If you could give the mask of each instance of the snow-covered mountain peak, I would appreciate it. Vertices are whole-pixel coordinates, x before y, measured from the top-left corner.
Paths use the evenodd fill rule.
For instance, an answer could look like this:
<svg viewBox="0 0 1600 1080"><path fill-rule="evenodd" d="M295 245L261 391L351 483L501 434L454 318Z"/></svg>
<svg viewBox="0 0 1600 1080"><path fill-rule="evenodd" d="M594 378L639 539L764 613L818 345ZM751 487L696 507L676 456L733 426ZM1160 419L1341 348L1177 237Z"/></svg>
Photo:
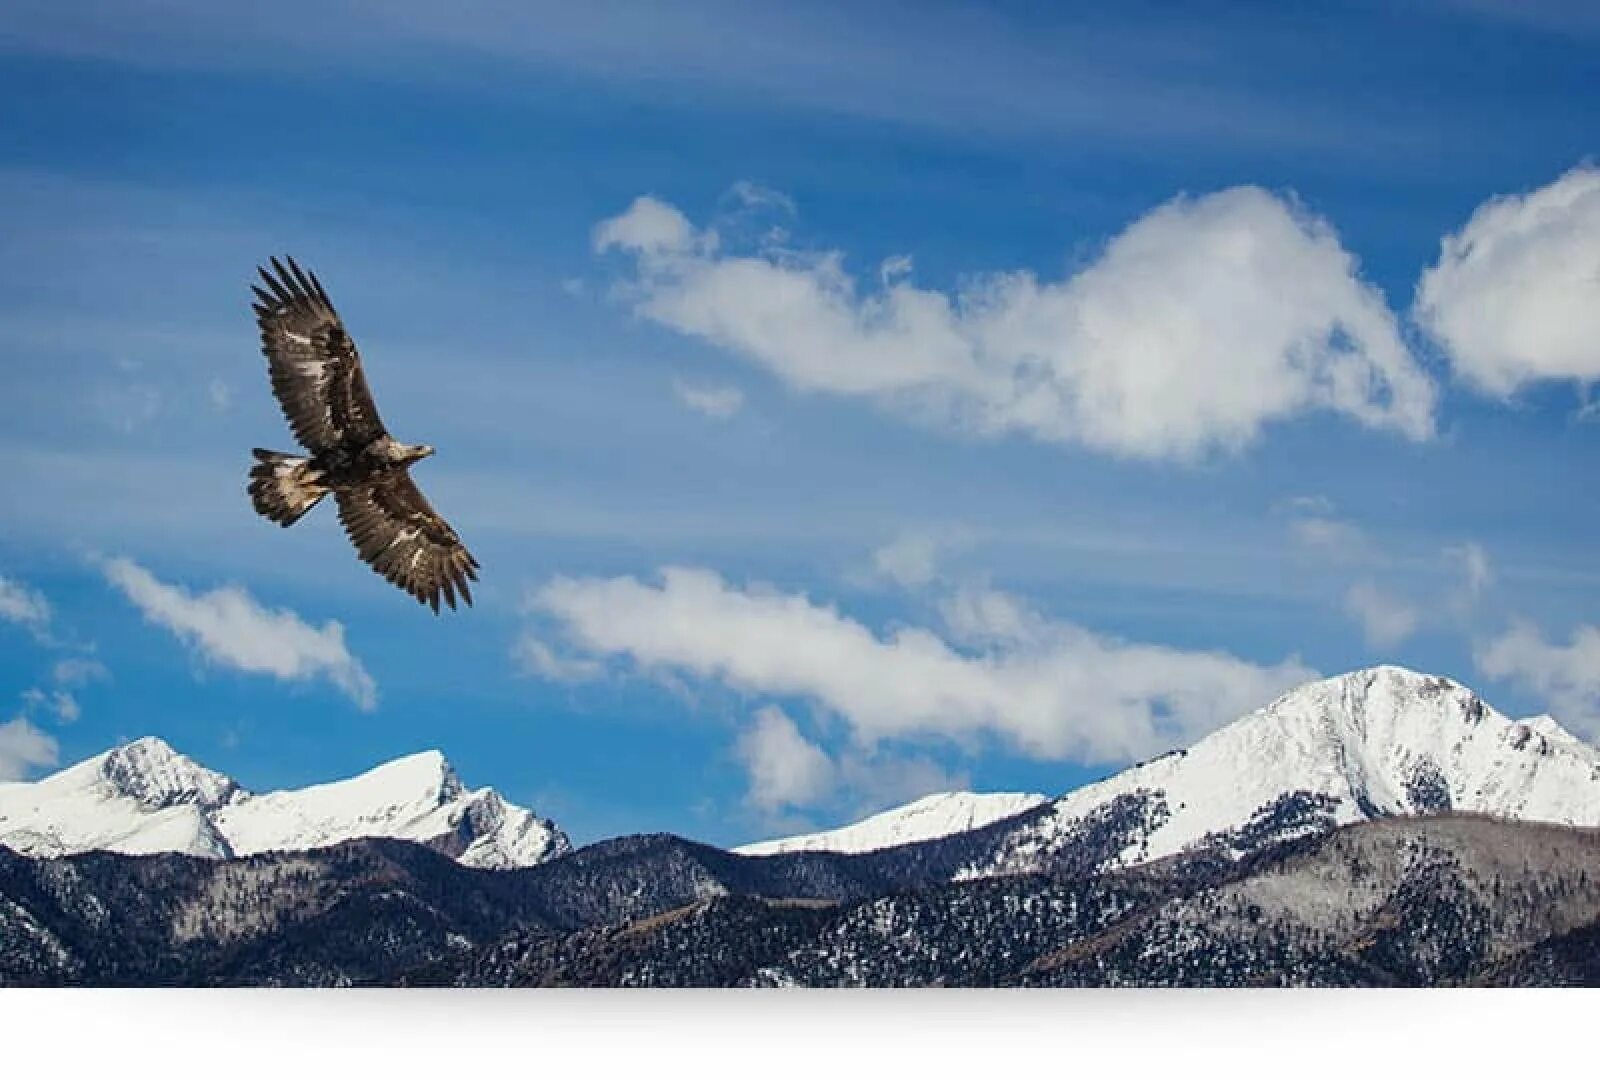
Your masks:
<svg viewBox="0 0 1600 1080"><path fill-rule="evenodd" d="M1278 839L1386 816L1462 811L1517 819L1587 825L1600 824L1600 751L1569 734L1547 716L1519 722L1502 715L1460 682L1385 665L1305 684L1187 747L1063 796L1017 836L1007 852L968 871L969 877L1032 867L1040 856L1120 805L1122 819L1140 818L1115 862L1126 864L1167 856L1206 842L1239 852Z"/></svg>
<svg viewBox="0 0 1600 1080"><path fill-rule="evenodd" d="M426 804L442 805L462 797L466 789L451 763L438 750L426 750L389 761L350 779L336 782L340 786L352 791L359 789L376 797Z"/></svg>
<svg viewBox="0 0 1600 1080"><path fill-rule="evenodd" d="M961 872L967 877L1045 868L1054 854L1093 836L1113 863L1132 864L1207 844L1236 854L1271 842L1372 818L1455 811L1568 824L1600 825L1600 751L1569 733L1548 715L1514 721L1492 708L1469 688L1451 679L1384 664L1305 684L1194 743L1064 795L1017 822L998 849ZM1027 811L1034 803L981 803L997 797L958 793L922 800L837 830L747 846L744 853L769 854L790 850L865 851L960 832ZM939 803L993 806L993 815L927 827L940 813Z"/></svg>
<svg viewBox="0 0 1600 1080"><path fill-rule="evenodd" d="M150 812L178 805L192 805L205 811L223 806L244 792L232 779L205 767L176 751L160 738L147 736L114 748L40 783L62 788L94 787L108 797L129 799Z"/></svg>

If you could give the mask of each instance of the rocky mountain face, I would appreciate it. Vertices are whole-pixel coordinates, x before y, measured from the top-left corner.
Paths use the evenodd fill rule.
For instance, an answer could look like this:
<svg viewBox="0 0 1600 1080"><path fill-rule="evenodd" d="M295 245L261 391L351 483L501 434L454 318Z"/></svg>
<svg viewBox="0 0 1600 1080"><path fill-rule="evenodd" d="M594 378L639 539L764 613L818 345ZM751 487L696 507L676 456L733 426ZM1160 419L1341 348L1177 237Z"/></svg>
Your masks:
<svg viewBox="0 0 1600 1080"><path fill-rule="evenodd" d="M35 782L0 784L0 844L23 854L49 856L88 851L110 851L134 854L173 852L211 858L228 858L268 851L309 850L360 837L394 837L419 841L470 866L501 868L532 865L570 850L568 839L554 824L507 802L492 789L468 790L442 755L431 751L392 761L352 779L295 790L258 794L178 753L159 738L143 737Z"/></svg>

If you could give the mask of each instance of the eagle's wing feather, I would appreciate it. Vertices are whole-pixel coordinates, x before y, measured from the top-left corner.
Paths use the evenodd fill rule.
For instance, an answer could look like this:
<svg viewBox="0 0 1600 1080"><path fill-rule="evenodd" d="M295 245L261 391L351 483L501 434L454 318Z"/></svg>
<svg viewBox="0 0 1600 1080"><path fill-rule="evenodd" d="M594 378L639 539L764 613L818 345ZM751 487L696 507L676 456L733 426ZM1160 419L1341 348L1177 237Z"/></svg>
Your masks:
<svg viewBox="0 0 1600 1080"><path fill-rule="evenodd" d="M258 301L253 305L261 331L262 347L268 360L272 386L297 441L314 454L340 446L361 447L386 433L363 374L360 356L320 282L289 258L286 266L273 257L272 270L258 269L266 288L251 286Z"/></svg>
<svg viewBox="0 0 1600 1080"><path fill-rule="evenodd" d="M375 476L370 482L335 490L340 520L359 554L374 570L437 612L441 595L453 609L458 593L470 606L472 599L468 582L477 579L478 564L450 525L431 507L406 470L401 469Z"/></svg>

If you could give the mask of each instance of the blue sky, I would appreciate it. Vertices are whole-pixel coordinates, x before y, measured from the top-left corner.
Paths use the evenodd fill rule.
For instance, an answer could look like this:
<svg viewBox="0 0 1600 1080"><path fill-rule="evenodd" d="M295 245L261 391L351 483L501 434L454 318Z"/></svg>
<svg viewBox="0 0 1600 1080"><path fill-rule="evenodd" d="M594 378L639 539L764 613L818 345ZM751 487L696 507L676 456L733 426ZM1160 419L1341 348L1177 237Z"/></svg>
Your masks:
<svg viewBox="0 0 1600 1080"><path fill-rule="evenodd" d="M150 733L257 789L327 780L427 746L585 839L663 829L727 844L846 818L944 786L1060 792L1216 726L1300 678L1386 661L1454 675L1511 713L1547 710L1592 738L1600 728L1600 643L1588 385L1600 372L1600 200L1593 118L1600 110L1600 22L1584 4L1476 1L1306 5L638 4L298 4L227 15L198 2L21 3L0 13L0 453L0 768L23 777ZM245 288L253 265L284 251L317 270L357 340L389 428L440 448L416 476L484 563L479 607L435 620L356 562L327 508L284 533L255 517L242 490L250 446L291 447L265 380Z"/></svg>

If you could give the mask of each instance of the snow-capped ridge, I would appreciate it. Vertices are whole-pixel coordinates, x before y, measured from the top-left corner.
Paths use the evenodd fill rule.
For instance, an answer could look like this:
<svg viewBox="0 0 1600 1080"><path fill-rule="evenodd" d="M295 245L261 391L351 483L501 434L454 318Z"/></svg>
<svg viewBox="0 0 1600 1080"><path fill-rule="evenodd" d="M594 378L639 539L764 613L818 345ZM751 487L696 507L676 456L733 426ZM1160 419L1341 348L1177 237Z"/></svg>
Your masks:
<svg viewBox="0 0 1600 1080"><path fill-rule="evenodd" d="M33 783L0 784L0 843L26 854L51 856L91 850L149 853L165 850L219 859L276 850L308 850L360 837L393 837L421 841L471 866L502 868L532 865L571 849L566 835L553 823L507 801L491 789L469 790L441 752L429 749L384 763L354 777L299 789L256 794L179 753L159 738L146 737L113 749Z"/></svg>
<svg viewBox="0 0 1600 1080"><path fill-rule="evenodd" d="M1102 829L1113 808L1122 847L1110 862L1125 866L1208 844L1236 854L1279 840L1378 817L1460 811L1559 824L1600 825L1600 751L1565 730L1550 716L1508 719L1459 681L1391 665L1380 665L1306 683L1196 742L1049 801L1015 826L995 854L965 869L959 876L971 877L1040 869L1058 849L1090 829ZM1013 815L1005 814L943 829L897 828L897 822L919 820L925 799L838 829L745 846L740 852L763 855L792 850L862 851L954 834ZM934 799L979 801L994 797L952 792Z"/></svg>
<svg viewBox="0 0 1600 1080"><path fill-rule="evenodd" d="M881 812L865 819L836 829L749 844L734 849L738 854L767 855L796 851L864 852L951 835L975 829L1024 812L1049 801L1045 796L1031 793L993 793L947 792L928 795L907 804Z"/></svg>

